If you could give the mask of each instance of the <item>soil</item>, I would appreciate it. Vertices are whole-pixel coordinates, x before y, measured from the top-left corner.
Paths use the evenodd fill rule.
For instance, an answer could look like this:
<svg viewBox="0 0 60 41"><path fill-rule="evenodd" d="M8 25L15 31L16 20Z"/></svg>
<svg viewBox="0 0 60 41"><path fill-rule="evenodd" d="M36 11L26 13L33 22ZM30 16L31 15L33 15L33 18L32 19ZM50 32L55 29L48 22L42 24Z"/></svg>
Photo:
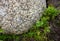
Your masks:
<svg viewBox="0 0 60 41"><path fill-rule="evenodd" d="M50 41L51 39L55 41L60 41L60 15L56 16L57 17L53 20L50 20L50 21L49 24L50 22L51 32L48 34ZM47 5L49 6L53 6L60 10L60 0L47 0Z"/></svg>

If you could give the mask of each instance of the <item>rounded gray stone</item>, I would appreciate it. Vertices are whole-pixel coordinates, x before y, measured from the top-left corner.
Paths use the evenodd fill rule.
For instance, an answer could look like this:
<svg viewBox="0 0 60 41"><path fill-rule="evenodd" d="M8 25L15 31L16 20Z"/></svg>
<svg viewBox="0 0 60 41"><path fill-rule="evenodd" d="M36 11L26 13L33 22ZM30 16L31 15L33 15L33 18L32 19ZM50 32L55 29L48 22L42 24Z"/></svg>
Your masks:
<svg viewBox="0 0 60 41"><path fill-rule="evenodd" d="M4 32L4 33L13 34L21 34L28 31L37 20L39 20L42 15L41 11L42 13L45 7L46 9L46 0L0 0L0 25L2 30L3 28Z"/></svg>

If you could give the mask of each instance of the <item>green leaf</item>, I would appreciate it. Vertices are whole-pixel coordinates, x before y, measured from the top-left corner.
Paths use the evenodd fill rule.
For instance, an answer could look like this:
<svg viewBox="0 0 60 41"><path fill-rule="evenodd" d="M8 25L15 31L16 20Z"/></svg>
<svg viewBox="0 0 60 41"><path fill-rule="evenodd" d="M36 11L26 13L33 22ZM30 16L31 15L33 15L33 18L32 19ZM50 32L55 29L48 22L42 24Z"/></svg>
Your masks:
<svg viewBox="0 0 60 41"><path fill-rule="evenodd" d="M36 24L37 27L41 27L44 23L41 21L37 21Z"/></svg>

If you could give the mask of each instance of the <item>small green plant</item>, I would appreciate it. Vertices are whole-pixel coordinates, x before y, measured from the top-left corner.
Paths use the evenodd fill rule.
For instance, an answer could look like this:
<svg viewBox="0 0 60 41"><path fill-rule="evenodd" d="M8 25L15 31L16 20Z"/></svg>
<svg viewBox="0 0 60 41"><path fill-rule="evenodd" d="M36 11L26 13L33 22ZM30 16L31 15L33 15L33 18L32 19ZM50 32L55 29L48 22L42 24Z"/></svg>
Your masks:
<svg viewBox="0 0 60 41"><path fill-rule="evenodd" d="M47 39L46 34L50 32L50 30L49 21L54 19L56 15L57 16L59 14L59 10L55 9L57 8L52 7L48 7L43 13L42 18L41 16L40 20L37 21L33 26L27 33L24 33L20 36L24 36L23 37L24 40L21 41L27 41L24 39L29 38L33 38L37 41L47 41ZM6 39L15 39L15 41L19 41L20 37L19 35L10 35L0 34L0 40L4 40L3 41ZM0 32L3 32L3 30L0 30Z"/></svg>
<svg viewBox="0 0 60 41"><path fill-rule="evenodd" d="M57 16L59 14L59 10L55 9L57 8L52 7L48 7L43 13L43 15L40 20L37 21L36 24L34 24L32 28L31 28L27 34L24 34L25 37L29 37L32 38L32 37L36 39L38 41L38 40L41 41L47 41L47 39L46 34L50 32L50 30L49 21L54 19L56 15Z"/></svg>

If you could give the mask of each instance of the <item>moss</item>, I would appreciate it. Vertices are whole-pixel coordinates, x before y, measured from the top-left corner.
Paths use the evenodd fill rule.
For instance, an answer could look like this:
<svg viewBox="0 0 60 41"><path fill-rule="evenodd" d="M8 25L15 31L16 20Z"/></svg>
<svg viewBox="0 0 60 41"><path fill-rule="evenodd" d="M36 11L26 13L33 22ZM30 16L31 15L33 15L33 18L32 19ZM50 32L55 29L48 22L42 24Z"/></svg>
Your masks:
<svg viewBox="0 0 60 41"><path fill-rule="evenodd" d="M0 40L6 41L10 41L10 40L14 41L14 40L17 41L31 41L29 40L38 41L49 41L46 39L48 39L46 35L46 34L50 32L50 30L49 21L54 19L55 17L56 16L60 13L59 10L55 9L57 8L52 7L48 7L43 13L43 15L40 20L37 21L33 26L27 33L23 33L22 35L12 35L0 34ZM0 32L2 32L4 31L0 29ZM5 40L7 39L11 39L9 40Z"/></svg>

